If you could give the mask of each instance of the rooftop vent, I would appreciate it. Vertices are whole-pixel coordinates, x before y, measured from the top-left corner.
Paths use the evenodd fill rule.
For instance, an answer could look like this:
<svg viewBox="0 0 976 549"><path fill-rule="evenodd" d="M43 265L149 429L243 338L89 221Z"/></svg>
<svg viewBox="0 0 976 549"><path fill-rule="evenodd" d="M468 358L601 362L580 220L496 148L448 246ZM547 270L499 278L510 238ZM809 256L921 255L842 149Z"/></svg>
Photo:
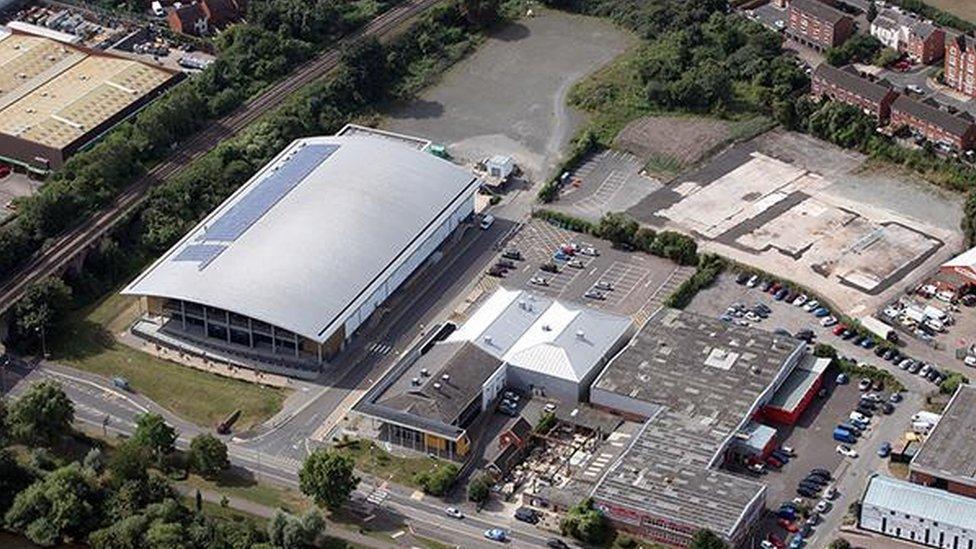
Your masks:
<svg viewBox="0 0 976 549"><path fill-rule="evenodd" d="M548 332L552 330L551 326L547 324L544 324L541 329L546 332Z"/></svg>
<svg viewBox="0 0 976 549"><path fill-rule="evenodd" d="M485 343L490 345L492 342L492 337L489 335L485 335L483 338L483 339Z"/></svg>

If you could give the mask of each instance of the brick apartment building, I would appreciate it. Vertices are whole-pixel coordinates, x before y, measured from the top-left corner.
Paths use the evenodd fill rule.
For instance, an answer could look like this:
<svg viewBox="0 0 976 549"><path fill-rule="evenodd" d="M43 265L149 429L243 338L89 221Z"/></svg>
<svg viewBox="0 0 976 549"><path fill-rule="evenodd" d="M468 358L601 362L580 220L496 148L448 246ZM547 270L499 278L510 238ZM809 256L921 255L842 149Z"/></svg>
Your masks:
<svg viewBox="0 0 976 549"><path fill-rule="evenodd" d="M870 26L870 34L881 42L885 46L896 50L907 55L915 63L929 64L943 57L945 46L945 34L943 30L929 21L919 19L917 15L894 8L882 9Z"/></svg>
<svg viewBox="0 0 976 549"><path fill-rule="evenodd" d="M812 92L815 96L824 97L859 107L879 120L886 120L890 117L891 107L898 94L884 83L873 81L856 73L853 67L837 68L825 63L821 63L814 72L812 78Z"/></svg>
<svg viewBox="0 0 976 549"><path fill-rule="evenodd" d="M854 22L851 17L819 0L790 0L787 33L790 38L821 51L841 44L849 38L854 32Z"/></svg>
<svg viewBox="0 0 976 549"><path fill-rule="evenodd" d="M919 102L901 94L891 105L891 125L895 127L906 126L918 132L930 141L946 143L961 151L971 149L976 141L976 125L971 117L952 114L923 102Z"/></svg>
<svg viewBox="0 0 976 549"><path fill-rule="evenodd" d="M976 97L976 54L976 38L965 34L961 34L956 37L947 41L945 45L945 59L944 70L946 83L955 89L972 97Z"/></svg>

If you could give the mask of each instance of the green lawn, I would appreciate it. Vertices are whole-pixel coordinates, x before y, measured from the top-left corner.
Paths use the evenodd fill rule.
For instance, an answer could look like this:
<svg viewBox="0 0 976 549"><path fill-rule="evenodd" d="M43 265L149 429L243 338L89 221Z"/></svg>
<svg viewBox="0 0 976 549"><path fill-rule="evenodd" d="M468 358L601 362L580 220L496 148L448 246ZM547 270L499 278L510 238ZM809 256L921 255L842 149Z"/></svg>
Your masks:
<svg viewBox="0 0 976 549"><path fill-rule="evenodd" d="M208 480L195 475L190 475L184 484L190 487L213 492L218 492L227 496L246 500L272 508L281 508L293 513L301 513L308 509L310 502L299 492L286 488L258 482L254 479L245 477L233 470L227 470L217 480Z"/></svg>
<svg viewBox="0 0 976 549"><path fill-rule="evenodd" d="M390 480L395 483L419 488L416 478L417 474L430 471L449 462L442 460L425 457L406 458L392 455L370 441L364 440L356 440L344 445L338 445L335 449L338 453L353 457L356 469L377 477Z"/></svg>
<svg viewBox="0 0 976 549"><path fill-rule="evenodd" d="M113 293L92 307L71 313L58 333L49 337L49 349L52 360L83 370L108 377L120 375L128 379L133 389L185 419L201 425L214 425L239 408L243 412L236 428L241 431L261 423L279 411L286 394L285 390L260 386L207 373L157 358L119 343L114 339L114 335L124 330L139 313L136 300Z"/></svg>

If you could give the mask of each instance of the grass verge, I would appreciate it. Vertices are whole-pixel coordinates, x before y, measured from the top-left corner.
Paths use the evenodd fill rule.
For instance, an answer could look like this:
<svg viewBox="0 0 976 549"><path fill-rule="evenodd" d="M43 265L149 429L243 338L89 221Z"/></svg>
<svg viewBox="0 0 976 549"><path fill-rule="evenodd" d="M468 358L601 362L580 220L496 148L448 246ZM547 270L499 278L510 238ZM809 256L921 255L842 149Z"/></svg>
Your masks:
<svg viewBox="0 0 976 549"><path fill-rule="evenodd" d="M284 390L256 385L207 373L160 359L122 344L115 340L114 334L123 331L139 312L135 299L122 296L113 291L108 296L89 307L72 312L65 320L62 328L50 341L49 348L53 360L78 369L107 377L124 376L133 389L186 420L202 425L216 424L234 411L239 409L243 412L237 428L243 431L263 422L280 410L286 394Z"/></svg>
<svg viewBox="0 0 976 549"><path fill-rule="evenodd" d="M225 470L216 480L205 479L192 473L183 484L191 488L220 493L227 496L246 500L263 506L283 509L291 513L298 514L306 511L312 505L301 493L287 488L258 482L247 473L237 469Z"/></svg>
<svg viewBox="0 0 976 549"><path fill-rule="evenodd" d="M422 473L430 472L442 465L446 465L450 462L428 457L402 457L393 455L379 447L371 441L359 439L336 445L335 449L338 453L351 457L355 462L355 468L368 474L400 484L417 488L421 487L416 477Z"/></svg>

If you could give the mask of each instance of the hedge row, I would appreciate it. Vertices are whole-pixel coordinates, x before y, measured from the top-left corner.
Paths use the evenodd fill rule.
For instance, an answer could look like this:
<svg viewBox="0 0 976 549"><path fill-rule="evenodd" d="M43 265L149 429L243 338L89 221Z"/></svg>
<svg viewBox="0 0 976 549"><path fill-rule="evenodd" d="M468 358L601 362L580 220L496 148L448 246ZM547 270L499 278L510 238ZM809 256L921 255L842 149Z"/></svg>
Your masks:
<svg viewBox="0 0 976 549"><path fill-rule="evenodd" d="M725 259L717 255L709 254L702 256L696 271L690 278L685 281L666 299L665 304L669 307L680 309L685 308L701 290L711 285L719 274L726 268L727 264Z"/></svg>

